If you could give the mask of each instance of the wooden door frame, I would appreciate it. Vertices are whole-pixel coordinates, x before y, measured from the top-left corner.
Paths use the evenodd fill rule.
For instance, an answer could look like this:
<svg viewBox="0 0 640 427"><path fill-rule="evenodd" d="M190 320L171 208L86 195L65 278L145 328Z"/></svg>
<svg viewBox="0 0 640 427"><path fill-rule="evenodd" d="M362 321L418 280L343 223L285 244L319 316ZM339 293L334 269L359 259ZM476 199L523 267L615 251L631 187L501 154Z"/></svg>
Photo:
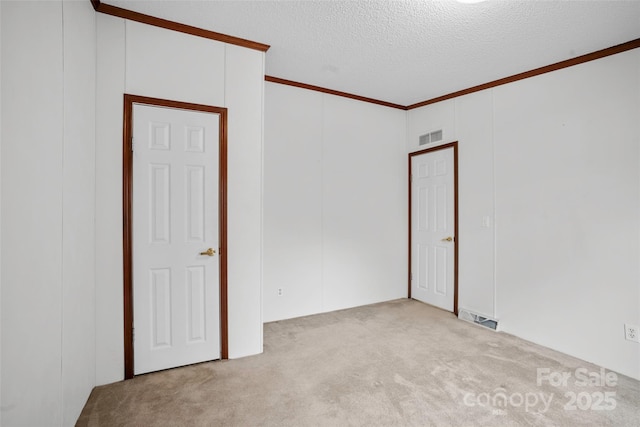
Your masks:
<svg viewBox="0 0 640 427"><path fill-rule="evenodd" d="M409 210L408 215L409 220L408 227L408 298L411 298L412 272L412 176L412 158L423 154L453 148L454 178L454 234L455 238L454 255L454 285L453 312L457 317L458 313L458 277L459 255L459 245L458 208L458 140L450 143L445 144L410 153L408 156L408 206Z"/></svg>
<svg viewBox="0 0 640 427"><path fill-rule="evenodd" d="M124 274L123 282L124 300L124 354L125 380L134 377L133 326L133 260L132 233L133 219L132 214L133 192L133 158L132 153L133 105L138 104L218 114L220 118L219 135L219 162L218 166L219 176L218 201L219 219L219 243L220 275L219 279L220 299L220 315L221 359L228 359L228 327L227 304L227 108L147 97L128 94L124 94L123 141L123 260Z"/></svg>

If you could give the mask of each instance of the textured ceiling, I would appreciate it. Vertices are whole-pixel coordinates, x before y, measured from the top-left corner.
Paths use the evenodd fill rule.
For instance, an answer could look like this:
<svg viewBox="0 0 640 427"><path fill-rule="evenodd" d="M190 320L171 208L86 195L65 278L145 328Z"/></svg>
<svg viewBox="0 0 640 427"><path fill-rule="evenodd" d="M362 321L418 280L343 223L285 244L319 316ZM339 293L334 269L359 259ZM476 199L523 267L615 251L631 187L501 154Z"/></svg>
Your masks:
<svg viewBox="0 0 640 427"><path fill-rule="evenodd" d="M105 0L104 3L222 33L272 45L266 56L266 74L273 76L404 105L408 105L640 38L640 0L622 1L536 1L491 0L476 4L461 4L453 0L432 1L424 0L392 1L227 1Z"/></svg>

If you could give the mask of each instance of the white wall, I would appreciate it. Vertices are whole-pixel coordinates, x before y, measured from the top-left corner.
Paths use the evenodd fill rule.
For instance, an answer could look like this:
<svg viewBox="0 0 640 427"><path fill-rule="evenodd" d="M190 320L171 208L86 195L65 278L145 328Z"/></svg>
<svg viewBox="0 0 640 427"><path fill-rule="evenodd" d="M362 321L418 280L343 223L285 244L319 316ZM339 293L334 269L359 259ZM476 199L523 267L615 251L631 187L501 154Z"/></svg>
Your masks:
<svg viewBox="0 0 640 427"><path fill-rule="evenodd" d="M599 364L640 379L640 345L624 340L624 322L640 324L640 277L638 273L640 219L638 178L640 133L638 127L640 116L639 78L640 49L494 89L495 126L496 232L497 314L505 331Z"/></svg>
<svg viewBox="0 0 640 427"><path fill-rule="evenodd" d="M406 112L398 110L274 83L266 83L265 114L265 183L264 302L265 322L351 307L407 296L406 241L407 208L406 189L406 154L403 142L406 134ZM282 289L283 295L278 297L278 289Z"/></svg>
<svg viewBox="0 0 640 427"><path fill-rule="evenodd" d="M60 425L62 417L60 387L62 379L60 370L61 356L62 224L62 126L63 120L62 85L62 10L59 2L43 4L35 3L21 4L2 2L2 52L3 56L2 85L3 99L2 194L3 198L2 227L2 337L3 341L2 424L14 425L23 419L42 425L47 420ZM21 44L8 42L12 39L25 41ZM34 257L34 250L42 255ZM38 406L42 411L33 411Z"/></svg>
<svg viewBox="0 0 640 427"><path fill-rule="evenodd" d="M97 131L96 165L97 217L96 311L97 327L97 383L102 384L120 380L123 376L122 221L122 101L124 93L218 106L228 107L228 283L229 356L233 358L260 353L262 349L261 263L262 225L262 130L264 53L99 14L98 18Z"/></svg>
<svg viewBox="0 0 640 427"><path fill-rule="evenodd" d="M265 143L264 214L264 318L266 322L286 318L296 317L323 311L322 248L322 162L323 94L271 83L265 83ZM283 296L277 296L278 287L283 289Z"/></svg>
<svg viewBox="0 0 640 427"><path fill-rule="evenodd" d="M89 2L2 2L2 155L2 323L2 385L0 424L7 426L22 425L73 425L95 382L94 332L93 323L94 236L93 231L94 203L93 173L94 128L95 26L94 13Z"/></svg>
<svg viewBox="0 0 640 427"><path fill-rule="evenodd" d="M96 30L95 13L88 2L70 1L63 3L64 39L64 109L63 172L62 225L63 231L62 252L62 374L63 425L74 425L95 383L95 109L96 57L95 44Z"/></svg>
<svg viewBox="0 0 640 427"><path fill-rule="evenodd" d="M96 274L95 282L96 304L96 384L103 384L116 381L123 378L124 363L123 358L123 294L121 285L123 272L122 241L122 169L117 167L122 165L122 123L117 112L123 108L124 70L125 59L124 50L125 37L123 20L111 18L98 14L97 19L96 132L95 166L96 170Z"/></svg>
<svg viewBox="0 0 640 427"><path fill-rule="evenodd" d="M639 148L640 136L640 50L635 50L414 110L409 112L409 152L418 150L417 139L420 134L443 127L446 141L459 140L460 156L460 307L498 319L502 330L640 379L640 345L624 340L623 323L640 323L640 276L638 271L640 224ZM493 227L483 228L481 218L486 215L496 219Z"/></svg>
<svg viewBox="0 0 640 427"><path fill-rule="evenodd" d="M264 98L264 53L226 44L225 55L225 107L229 108L228 123L228 308L229 332L229 358L235 358L260 353L263 349L262 275L263 261L263 124Z"/></svg>

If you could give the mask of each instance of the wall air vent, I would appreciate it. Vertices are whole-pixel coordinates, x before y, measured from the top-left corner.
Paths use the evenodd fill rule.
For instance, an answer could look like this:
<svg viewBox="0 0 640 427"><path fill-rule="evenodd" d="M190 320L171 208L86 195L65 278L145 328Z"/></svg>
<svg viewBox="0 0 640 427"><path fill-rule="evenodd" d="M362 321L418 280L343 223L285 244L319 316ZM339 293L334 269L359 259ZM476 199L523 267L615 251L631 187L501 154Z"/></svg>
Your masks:
<svg viewBox="0 0 640 427"><path fill-rule="evenodd" d="M440 141L443 139L443 134L442 130L438 130L420 136L419 139L419 145L421 146Z"/></svg>

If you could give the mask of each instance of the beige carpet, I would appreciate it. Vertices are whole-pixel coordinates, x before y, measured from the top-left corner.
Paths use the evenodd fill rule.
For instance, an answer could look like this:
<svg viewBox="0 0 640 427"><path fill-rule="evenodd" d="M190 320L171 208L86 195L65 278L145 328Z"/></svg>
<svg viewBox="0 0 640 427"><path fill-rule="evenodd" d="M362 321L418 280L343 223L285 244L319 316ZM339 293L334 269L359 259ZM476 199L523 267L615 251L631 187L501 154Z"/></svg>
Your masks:
<svg viewBox="0 0 640 427"><path fill-rule="evenodd" d="M640 382L618 374L615 386L610 375L608 386L601 385L600 368L585 362L505 334L497 333L459 320L451 314L411 300L397 300L353 309L266 324L264 328L264 354L237 360L205 363L141 376L135 379L95 388L78 421L79 426L397 426L503 426L524 425L547 426L640 426ZM580 386L581 377L588 375L599 385ZM549 384L565 373L571 374L564 385ZM541 385L537 384L537 368L548 369Z"/></svg>

